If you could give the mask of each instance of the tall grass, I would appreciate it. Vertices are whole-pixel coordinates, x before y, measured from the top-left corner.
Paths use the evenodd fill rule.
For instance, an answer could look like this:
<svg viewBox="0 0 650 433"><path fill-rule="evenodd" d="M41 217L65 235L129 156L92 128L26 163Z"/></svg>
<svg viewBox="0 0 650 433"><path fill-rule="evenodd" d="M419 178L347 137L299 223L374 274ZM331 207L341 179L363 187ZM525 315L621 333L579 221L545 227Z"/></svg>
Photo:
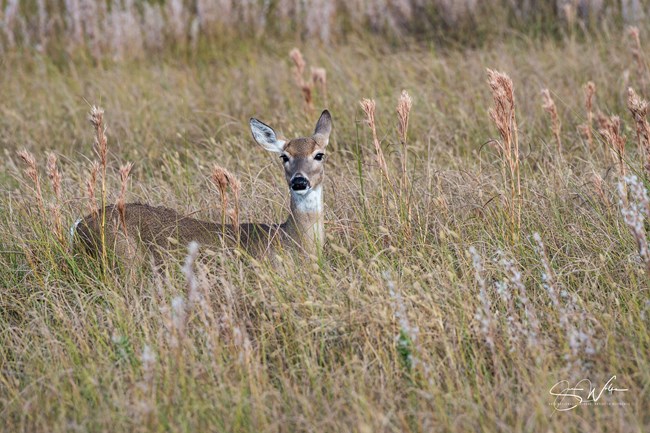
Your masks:
<svg viewBox="0 0 650 433"><path fill-rule="evenodd" d="M0 413L5 431L568 431L648 431L649 334L646 155L640 153L636 132L644 124L628 110L628 86L647 100L631 52L619 49L629 35L621 31L613 40L568 38L558 42L524 38L482 49L436 50L413 45L409 50L378 53L375 44L342 45L315 50L300 45L305 63L325 68L334 130L328 149L324 198L327 241L320 261L282 253L268 261L183 245L185 260L169 260L163 270L152 271L146 262L103 272L102 260L76 254L58 241L49 204L56 204L64 228L104 203L139 201L168 206L188 215L218 222L227 213L237 221L280 222L286 218L288 200L278 161L253 145L246 119L262 117L287 136L310 135L314 119L305 115L305 101L297 87L288 53L296 43L214 50L209 60L184 64L178 57L98 65L71 62L65 67L45 56L26 56L1 65L0 142L6 152L0 172ZM559 381L589 379L598 388L614 375L623 393L604 393L599 404L558 413L549 390ZM103 128L88 128L86 100L103 106L111 145L95 159L93 142ZM214 164L228 169L222 192L238 178L239 209L231 214L211 185ZM550 88L561 122L562 159L539 96L541 88ZM357 101L374 99L373 132L367 126L368 115ZM490 68L510 92L486 82L485 69ZM598 89L597 99L581 90L591 80ZM489 113L499 102L504 117ZM599 149L616 150L615 161ZM57 161L43 164L49 151ZM648 30L639 28L642 43Z"/></svg>

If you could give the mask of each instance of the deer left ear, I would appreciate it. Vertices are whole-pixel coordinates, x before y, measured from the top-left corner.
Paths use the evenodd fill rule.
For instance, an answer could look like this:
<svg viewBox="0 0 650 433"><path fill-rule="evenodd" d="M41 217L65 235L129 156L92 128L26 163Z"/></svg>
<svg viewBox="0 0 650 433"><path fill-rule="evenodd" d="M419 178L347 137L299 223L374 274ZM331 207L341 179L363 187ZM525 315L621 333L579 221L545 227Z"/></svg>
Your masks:
<svg viewBox="0 0 650 433"><path fill-rule="evenodd" d="M249 123L254 140L267 150L273 152L278 153L282 152L286 141L278 139L274 130L269 126L254 118L251 118Z"/></svg>
<svg viewBox="0 0 650 433"><path fill-rule="evenodd" d="M332 121L331 116L328 110L324 110L321 115L316 125L315 130L313 137L323 148L327 146L332 127Z"/></svg>

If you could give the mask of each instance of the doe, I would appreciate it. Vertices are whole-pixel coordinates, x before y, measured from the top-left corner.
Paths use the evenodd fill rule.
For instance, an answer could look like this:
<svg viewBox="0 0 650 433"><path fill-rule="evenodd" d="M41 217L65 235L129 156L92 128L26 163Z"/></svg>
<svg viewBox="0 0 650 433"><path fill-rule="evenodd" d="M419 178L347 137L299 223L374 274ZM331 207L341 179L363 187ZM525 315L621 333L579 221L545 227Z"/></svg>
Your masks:
<svg viewBox="0 0 650 433"><path fill-rule="evenodd" d="M285 141L278 138L276 132L269 126L254 118L250 118L250 126L254 140L266 150L279 154L283 164L286 181L290 191L290 213L286 221L280 224L267 224L247 223L236 226L203 221L185 216L165 207L156 207L139 203L127 203L122 220L116 205L110 205L96 213L78 220L71 229L72 235L80 240L87 251L96 255L101 251L101 227L103 223L103 240L107 248L112 250L117 259L131 264L142 257L143 248L152 254L159 264L163 253L195 241L205 247L239 247L253 256L260 257L280 248L296 249L307 255L318 255L324 240L323 207L323 191L325 151L328 144L332 123L329 111L324 110L319 118L313 135Z"/></svg>

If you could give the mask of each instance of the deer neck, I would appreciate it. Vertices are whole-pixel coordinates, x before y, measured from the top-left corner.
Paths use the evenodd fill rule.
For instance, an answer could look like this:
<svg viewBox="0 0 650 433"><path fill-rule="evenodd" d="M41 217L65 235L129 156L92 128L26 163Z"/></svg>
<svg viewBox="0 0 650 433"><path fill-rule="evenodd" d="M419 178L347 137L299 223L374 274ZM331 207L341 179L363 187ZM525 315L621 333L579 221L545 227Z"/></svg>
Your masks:
<svg viewBox="0 0 650 433"><path fill-rule="evenodd" d="M286 223L286 227L289 234L306 250L314 254L318 252L324 241L324 226L323 209L322 186L319 186L308 191L307 193L301 194L295 191L291 191L291 203L290 205L291 213Z"/></svg>

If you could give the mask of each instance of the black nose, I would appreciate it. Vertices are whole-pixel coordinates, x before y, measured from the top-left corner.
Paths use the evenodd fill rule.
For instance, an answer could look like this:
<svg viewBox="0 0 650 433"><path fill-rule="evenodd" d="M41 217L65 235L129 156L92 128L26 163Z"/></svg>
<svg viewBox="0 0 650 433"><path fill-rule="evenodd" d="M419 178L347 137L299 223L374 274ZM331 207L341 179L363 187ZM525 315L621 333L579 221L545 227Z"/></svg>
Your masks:
<svg viewBox="0 0 650 433"><path fill-rule="evenodd" d="M309 186L309 181L307 178L300 176L295 176L291 181L291 189L295 191L299 191L307 189L310 185Z"/></svg>

